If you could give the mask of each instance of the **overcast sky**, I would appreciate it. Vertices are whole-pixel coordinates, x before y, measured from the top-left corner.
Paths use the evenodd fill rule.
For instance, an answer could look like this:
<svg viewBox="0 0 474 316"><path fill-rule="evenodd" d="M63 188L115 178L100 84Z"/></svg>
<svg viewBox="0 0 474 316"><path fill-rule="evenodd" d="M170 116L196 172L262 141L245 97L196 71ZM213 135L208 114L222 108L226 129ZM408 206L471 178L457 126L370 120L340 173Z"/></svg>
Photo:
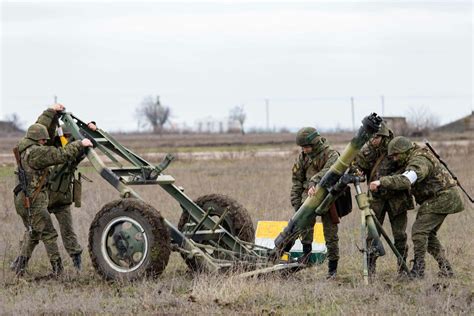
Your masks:
<svg viewBox="0 0 474 316"><path fill-rule="evenodd" d="M270 126L297 128L306 124L322 128L352 127L350 96L354 97L357 126L362 117L372 111L382 112L381 95L385 96L385 115L405 115L411 107L426 106L445 123L468 114L473 110L472 50L473 36L472 24L473 10L471 1L383 1L217 1L213 2L181 1L31 1L1 1L1 100L0 117L17 112L26 125L32 123L43 109L53 102L54 94L71 111L85 120L95 119L101 127L114 131L136 129L135 109L146 95L160 95L163 103L171 107L173 123L193 126L197 120L210 116L223 120L233 106L244 105L248 117L246 126L266 127L265 99L269 100Z"/></svg>

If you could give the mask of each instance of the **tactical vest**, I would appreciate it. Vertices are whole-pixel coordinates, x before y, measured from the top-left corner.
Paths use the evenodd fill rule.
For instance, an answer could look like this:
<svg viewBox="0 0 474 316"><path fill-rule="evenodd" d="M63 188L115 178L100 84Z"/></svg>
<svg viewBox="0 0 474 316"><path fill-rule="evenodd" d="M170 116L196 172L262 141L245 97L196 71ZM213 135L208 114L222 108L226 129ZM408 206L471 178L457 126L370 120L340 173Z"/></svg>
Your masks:
<svg viewBox="0 0 474 316"><path fill-rule="evenodd" d="M49 198L49 208L65 205L73 204L73 194L72 192L75 173L78 164L75 162L68 162L68 163L61 165L54 166L51 170L48 184Z"/></svg>
<svg viewBox="0 0 474 316"><path fill-rule="evenodd" d="M415 198L417 203L421 204L425 201L436 196L438 192L440 192L452 187L456 186L456 182L446 169L430 151L426 148L422 148L416 145L409 158L409 161L414 158L422 156L429 160L433 165L434 167L430 173L421 181L416 181L411 191Z"/></svg>

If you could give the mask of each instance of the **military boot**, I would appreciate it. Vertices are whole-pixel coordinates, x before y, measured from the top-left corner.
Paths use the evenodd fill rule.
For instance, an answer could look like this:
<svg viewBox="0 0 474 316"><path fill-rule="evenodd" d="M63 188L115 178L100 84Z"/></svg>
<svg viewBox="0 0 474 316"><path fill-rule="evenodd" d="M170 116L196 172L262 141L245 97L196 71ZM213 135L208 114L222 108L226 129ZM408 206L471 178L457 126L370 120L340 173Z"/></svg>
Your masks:
<svg viewBox="0 0 474 316"><path fill-rule="evenodd" d="M425 263L424 259L415 258L413 261L413 266L409 274L410 278L414 279L418 278L420 279L424 278Z"/></svg>
<svg viewBox="0 0 474 316"><path fill-rule="evenodd" d="M15 264L13 268L17 276L22 276L25 274L29 259L29 257L23 256L19 256L14 262Z"/></svg>
<svg viewBox="0 0 474 316"><path fill-rule="evenodd" d="M53 277L57 277L61 275L63 272L63 266L61 258L56 259L58 260L52 261L51 260L52 271L52 275Z"/></svg>
<svg viewBox="0 0 474 316"><path fill-rule="evenodd" d="M338 260L329 260L328 263L328 273L326 279L335 279L337 274L337 272Z"/></svg>
<svg viewBox="0 0 474 316"><path fill-rule="evenodd" d="M447 277L449 278L454 276L454 273L451 265L449 261L445 258L437 258L438 265L440 270L438 273L438 276L441 277Z"/></svg>
<svg viewBox="0 0 474 316"><path fill-rule="evenodd" d="M297 259L298 263L305 264L310 264L310 260L312 251L312 245L310 244L303 244L303 252L302 256Z"/></svg>
<svg viewBox="0 0 474 316"><path fill-rule="evenodd" d="M71 256L73 263L74 268L78 271L81 271L82 265L81 253L77 253L72 255Z"/></svg>

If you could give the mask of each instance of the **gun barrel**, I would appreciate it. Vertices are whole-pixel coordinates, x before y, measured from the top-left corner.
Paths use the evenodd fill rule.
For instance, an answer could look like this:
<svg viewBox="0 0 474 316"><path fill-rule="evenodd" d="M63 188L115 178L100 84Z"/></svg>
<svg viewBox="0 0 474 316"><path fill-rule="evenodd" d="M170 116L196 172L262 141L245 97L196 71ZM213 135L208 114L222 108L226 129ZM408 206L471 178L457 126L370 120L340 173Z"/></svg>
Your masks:
<svg viewBox="0 0 474 316"><path fill-rule="evenodd" d="M330 188L334 186L347 170L352 162L356 157L362 147L378 130L383 119L375 113L363 118L362 125L355 136L347 146L338 159L325 174L320 182L317 186L315 194L307 198L302 205L290 220L288 225L285 229L275 240L275 244L274 253L280 254L284 251L288 251L302 232L308 228L316 216L327 211L327 207L319 208L328 195ZM318 209L318 214L314 211Z"/></svg>

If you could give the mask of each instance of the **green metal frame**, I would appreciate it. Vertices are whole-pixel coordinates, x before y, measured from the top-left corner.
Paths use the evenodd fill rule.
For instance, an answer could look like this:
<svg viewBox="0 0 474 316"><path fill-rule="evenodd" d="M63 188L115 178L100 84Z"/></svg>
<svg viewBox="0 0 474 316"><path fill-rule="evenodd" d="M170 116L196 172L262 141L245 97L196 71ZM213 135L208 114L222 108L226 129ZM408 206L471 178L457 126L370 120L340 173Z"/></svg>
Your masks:
<svg viewBox="0 0 474 316"><path fill-rule="evenodd" d="M174 198L189 215L197 225L190 231L182 232L174 225L165 219L165 223L170 231L173 249L185 254L190 258L196 258L201 266L205 267L210 271L216 271L229 268L238 265L244 268L267 268L275 263L269 260L270 249L240 240L225 229L222 225L222 218L216 220L209 216L209 212L201 208L176 185L173 177L162 173L174 158L169 153L157 167L122 145L109 134L100 129L94 131L88 128L87 124L71 113L63 112L60 118L69 129L74 139L90 139L95 146L87 150L87 157L97 172L119 192L122 198L136 198L144 201L130 186L135 185L158 185ZM97 152L100 152L108 158L115 167L107 166ZM218 259L210 255L210 252L218 252ZM130 166L123 166L126 162Z"/></svg>

